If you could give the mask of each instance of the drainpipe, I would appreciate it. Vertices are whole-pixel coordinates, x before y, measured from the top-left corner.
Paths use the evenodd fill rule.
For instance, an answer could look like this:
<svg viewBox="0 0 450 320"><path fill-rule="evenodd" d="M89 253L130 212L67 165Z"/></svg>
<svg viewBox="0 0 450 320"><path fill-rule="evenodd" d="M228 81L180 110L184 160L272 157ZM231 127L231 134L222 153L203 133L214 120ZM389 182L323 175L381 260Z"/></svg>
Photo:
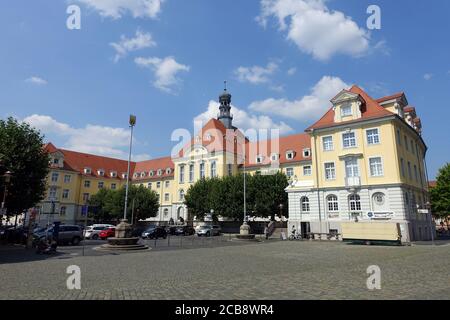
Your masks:
<svg viewBox="0 0 450 320"><path fill-rule="evenodd" d="M319 214L319 228L320 238L322 235L322 229L321 210L320 198L319 181L319 171L318 162L317 149L316 140L315 131L313 128L311 131L314 141L315 162L316 170L317 191L317 195Z"/></svg>

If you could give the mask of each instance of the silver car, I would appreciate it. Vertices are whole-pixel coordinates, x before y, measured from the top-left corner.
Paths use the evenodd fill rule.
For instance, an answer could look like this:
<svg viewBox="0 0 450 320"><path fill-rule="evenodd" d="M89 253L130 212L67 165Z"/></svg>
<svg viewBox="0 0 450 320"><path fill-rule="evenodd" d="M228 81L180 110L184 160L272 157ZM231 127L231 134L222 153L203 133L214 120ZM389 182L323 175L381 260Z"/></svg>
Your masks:
<svg viewBox="0 0 450 320"><path fill-rule="evenodd" d="M203 225L205 226L201 226L197 231L197 235L200 237L201 236L213 236L217 235L217 236L221 234L221 230L220 226L216 225Z"/></svg>

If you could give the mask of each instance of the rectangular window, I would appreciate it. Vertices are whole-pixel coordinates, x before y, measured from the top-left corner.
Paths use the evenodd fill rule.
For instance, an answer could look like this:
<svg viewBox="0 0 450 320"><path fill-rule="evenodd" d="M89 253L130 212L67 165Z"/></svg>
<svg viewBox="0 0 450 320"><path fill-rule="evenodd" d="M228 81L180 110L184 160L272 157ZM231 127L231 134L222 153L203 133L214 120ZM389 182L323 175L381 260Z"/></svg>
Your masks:
<svg viewBox="0 0 450 320"><path fill-rule="evenodd" d="M378 144L380 143L379 130L377 129L371 129L366 131L367 138L367 142L369 145Z"/></svg>
<svg viewBox="0 0 450 320"><path fill-rule="evenodd" d="M214 160L211 164L211 176L212 178L216 177L217 172L216 171L216 163Z"/></svg>
<svg viewBox="0 0 450 320"><path fill-rule="evenodd" d="M184 183L184 168L185 170L184 166L181 166L179 167L180 169L179 182L182 183Z"/></svg>
<svg viewBox="0 0 450 320"><path fill-rule="evenodd" d="M418 180L418 174L417 167L415 164L414 167L415 180L418 182L419 178Z"/></svg>
<svg viewBox="0 0 450 320"><path fill-rule="evenodd" d="M404 160L405 159L401 158L401 173L404 178L405 176L405 171Z"/></svg>
<svg viewBox="0 0 450 320"><path fill-rule="evenodd" d="M310 166L303 166L303 175L306 176L311 176L312 174L312 167Z"/></svg>
<svg viewBox="0 0 450 320"><path fill-rule="evenodd" d="M85 203L89 201L90 196L89 193L84 193L83 196L83 200Z"/></svg>
<svg viewBox="0 0 450 320"><path fill-rule="evenodd" d="M205 165L204 163L200 163L200 179L206 178L205 177Z"/></svg>
<svg viewBox="0 0 450 320"><path fill-rule="evenodd" d="M351 116L352 114L352 109L351 105L344 105L346 106L341 106L341 115L342 117Z"/></svg>
<svg viewBox="0 0 450 320"><path fill-rule="evenodd" d="M61 216L65 216L66 214L66 207L64 206L63 205L60 209L60 214Z"/></svg>
<svg viewBox="0 0 450 320"><path fill-rule="evenodd" d="M325 176L326 180L332 180L336 179L335 165L332 161L331 163L325 163Z"/></svg>
<svg viewBox="0 0 450 320"><path fill-rule="evenodd" d="M49 190L49 199L52 200L56 200L57 196L57 191L56 187L51 187Z"/></svg>
<svg viewBox="0 0 450 320"><path fill-rule="evenodd" d="M65 175L64 178L64 182L66 183L70 183L71 181L71 175Z"/></svg>
<svg viewBox="0 0 450 320"><path fill-rule="evenodd" d="M170 184L170 181L165 181L165 188L169 188Z"/></svg>
<svg viewBox="0 0 450 320"><path fill-rule="evenodd" d="M408 173L409 179L413 180L412 179L412 175L411 164L408 160L407 166L408 164Z"/></svg>
<svg viewBox="0 0 450 320"><path fill-rule="evenodd" d="M401 140L401 136L400 131L398 128L396 132L397 143L400 145L402 145Z"/></svg>
<svg viewBox="0 0 450 320"><path fill-rule="evenodd" d="M294 169L292 168L286 168L286 176L289 178L293 176L294 176Z"/></svg>
<svg viewBox="0 0 450 320"><path fill-rule="evenodd" d="M232 176L233 172L233 166L232 164L228 164L227 166L228 176Z"/></svg>
<svg viewBox="0 0 450 320"><path fill-rule="evenodd" d="M346 177L359 177L359 171L358 160L355 158L345 159Z"/></svg>
<svg viewBox="0 0 450 320"><path fill-rule="evenodd" d="M104 182L100 181L99 183L98 181L98 189L103 189L104 187Z"/></svg>
<svg viewBox="0 0 450 320"><path fill-rule="evenodd" d="M57 182L58 180L59 174L55 172L53 174L52 172L51 181L53 182Z"/></svg>
<svg viewBox="0 0 450 320"><path fill-rule="evenodd" d="M343 147L345 148L349 148L356 147L356 139L355 134L354 132L350 132L348 133L344 133L342 137L343 137Z"/></svg>
<svg viewBox="0 0 450 320"><path fill-rule="evenodd" d="M69 191L68 189L64 189L62 194L62 198L64 199L68 199L69 197Z"/></svg>
<svg viewBox="0 0 450 320"><path fill-rule="evenodd" d="M170 197L169 193L165 193L164 198L164 199L167 203L169 201L169 197Z"/></svg>
<svg viewBox="0 0 450 320"><path fill-rule="evenodd" d="M111 189L114 190L116 190L117 186L115 183L112 183L111 185Z"/></svg>
<svg viewBox="0 0 450 320"><path fill-rule="evenodd" d="M85 181L84 182L84 187L86 188L90 188L90 182L91 181L87 180Z"/></svg>
<svg viewBox="0 0 450 320"><path fill-rule="evenodd" d="M53 160L53 164L58 165L59 163L59 159L58 158L54 158Z"/></svg>
<svg viewBox="0 0 450 320"><path fill-rule="evenodd" d="M411 152L414 153L414 144L413 140L410 140L411 146Z"/></svg>
<svg viewBox="0 0 450 320"><path fill-rule="evenodd" d="M383 168L382 161L381 157L376 157L374 158L370 158L369 161L370 169L370 173L372 177L376 177L383 176Z"/></svg>
<svg viewBox="0 0 450 320"><path fill-rule="evenodd" d="M409 149L407 137L405 134L404 138L405 146L407 151L409 151Z"/></svg>
<svg viewBox="0 0 450 320"><path fill-rule="evenodd" d="M156 188L160 188L161 186L161 182L158 181L156 184Z"/></svg>
<svg viewBox="0 0 450 320"><path fill-rule="evenodd" d="M193 182L194 180L194 165L192 164L190 165L189 166L189 182Z"/></svg>
<svg viewBox="0 0 450 320"><path fill-rule="evenodd" d="M323 149L325 151L332 151L334 149L333 142L333 138L332 136L322 137Z"/></svg>
<svg viewBox="0 0 450 320"><path fill-rule="evenodd" d="M152 188L152 184L150 181L147 185L148 189L151 189Z"/></svg>

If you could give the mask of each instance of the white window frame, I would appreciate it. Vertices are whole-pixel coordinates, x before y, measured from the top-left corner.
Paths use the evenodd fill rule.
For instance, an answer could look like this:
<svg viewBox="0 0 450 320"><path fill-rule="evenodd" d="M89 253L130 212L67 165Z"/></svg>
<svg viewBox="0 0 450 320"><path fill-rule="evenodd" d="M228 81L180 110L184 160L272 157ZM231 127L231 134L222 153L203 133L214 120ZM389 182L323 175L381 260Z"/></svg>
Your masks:
<svg viewBox="0 0 450 320"><path fill-rule="evenodd" d="M179 179L179 183L182 183L180 184L184 183L184 174L185 166L183 165L181 165L179 166L180 170Z"/></svg>
<svg viewBox="0 0 450 320"><path fill-rule="evenodd" d="M200 179L204 179L205 177L205 167L206 167L204 162L201 162L199 165L199 169Z"/></svg>
<svg viewBox="0 0 450 320"><path fill-rule="evenodd" d="M90 188L91 186L91 181L89 180L85 180L84 183L84 187L86 188Z"/></svg>
<svg viewBox="0 0 450 320"><path fill-rule="evenodd" d="M290 178L294 176L294 169L293 167L290 167L286 168L286 175L289 179ZM289 171L291 171L291 174L289 174Z"/></svg>
<svg viewBox="0 0 450 320"><path fill-rule="evenodd" d="M289 160L293 160L295 157L295 151L291 150L288 150L286 153L286 159Z"/></svg>
<svg viewBox="0 0 450 320"><path fill-rule="evenodd" d="M70 183L71 181L71 175L65 175L64 178L64 183Z"/></svg>
<svg viewBox="0 0 450 320"><path fill-rule="evenodd" d="M365 130L365 134L367 143L367 145L377 145L381 144L381 140L380 129L378 128L369 128ZM373 142L370 142L369 139L369 132L371 131L375 131L376 129L376 135L374 134L371 135L371 137L373 140ZM378 139L377 143L376 141L375 143L375 139Z"/></svg>
<svg viewBox="0 0 450 320"><path fill-rule="evenodd" d="M324 172L325 180L328 181L332 181L336 180L336 166L335 162L324 162L323 167L324 165ZM327 176L327 167L325 167L329 164L332 164L333 166L333 177L329 178ZM331 168L330 169L331 171Z"/></svg>
<svg viewBox="0 0 450 320"><path fill-rule="evenodd" d="M322 137L322 143L323 151L327 152L335 150L334 149L334 145L333 136L331 135L327 136ZM326 143L325 140L325 139L330 138L331 140L331 141ZM329 148L325 147L328 145L331 147Z"/></svg>
<svg viewBox="0 0 450 320"><path fill-rule="evenodd" d="M307 148L303 149L303 157L306 158L310 158L311 156L311 150L310 148ZM305 154L308 153L308 155Z"/></svg>
<svg viewBox="0 0 450 320"><path fill-rule="evenodd" d="M310 165L306 165L302 167L303 175L306 176L311 176L312 174L312 166ZM309 172L307 175L305 172L305 168L309 168Z"/></svg>
<svg viewBox="0 0 450 320"><path fill-rule="evenodd" d="M368 158L368 163L369 173L371 177L384 177L384 164L383 157L379 156L373 156ZM371 160L373 160L374 159L380 159L381 170L381 174L373 174L372 169Z"/></svg>
<svg viewBox="0 0 450 320"><path fill-rule="evenodd" d="M162 182L158 181L156 183L156 188L159 189L161 188L161 183Z"/></svg>
<svg viewBox="0 0 450 320"><path fill-rule="evenodd" d="M54 182L58 182L59 177L59 173L57 172L53 172L51 176L51 181Z"/></svg>
<svg viewBox="0 0 450 320"><path fill-rule="evenodd" d="M166 180L168 181L165 181L165 188L169 188L170 186L170 181Z"/></svg>
<svg viewBox="0 0 450 320"><path fill-rule="evenodd" d="M349 210L351 212L361 212L362 210L361 200L361 196L360 195L355 193L356 194L351 194L348 196ZM354 203L354 209L352 209L352 203ZM351 199L354 195L355 199ZM359 205L359 209L358 207Z"/></svg>
<svg viewBox="0 0 450 320"><path fill-rule="evenodd" d="M111 190L116 190L117 188L117 184L116 183L112 183L111 186Z"/></svg>
<svg viewBox="0 0 450 320"><path fill-rule="evenodd" d="M99 181L98 184L98 189L102 189L106 186L105 185L103 181Z"/></svg>
<svg viewBox="0 0 450 320"><path fill-rule="evenodd" d="M327 212L329 212L334 213L339 212L339 199L337 195L333 194L330 194L326 196ZM331 200L329 199L333 197L336 199ZM332 207L330 210L330 203Z"/></svg>
<svg viewBox="0 0 450 320"><path fill-rule="evenodd" d="M69 199L70 190L68 189L63 189L62 195L62 199Z"/></svg>
<svg viewBox="0 0 450 320"><path fill-rule="evenodd" d="M170 200L170 194L169 193L165 193L164 196L164 200L165 202L169 202Z"/></svg>
<svg viewBox="0 0 450 320"><path fill-rule="evenodd" d="M353 115L353 108L351 104L342 104L340 108L341 117L349 117ZM350 112L348 113L344 112L344 110L349 110Z"/></svg>
<svg viewBox="0 0 450 320"><path fill-rule="evenodd" d="M271 161L278 161L279 159L279 155L276 153L272 153L271 156Z"/></svg>
<svg viewBox="0 0 450 320"><path fill-rule="evenodd" d="M310 200L308 196L302 196L300 200L300 205L301 213L304 214L308 214L312 211L309 210L311 209L310 204Z"/></svg>
<svg viewBox="0 0 450 320"><path fill-rule="evenodd" d="M357 148L358 145L357 136L355 131L350 131L348 132L343 132L341 136L342 138L342 145L343 149L346 149ZM345 146L345 140L344 135L348 135L346 134L353 134L354 138L354 145Z"/></svg>
<svg viewBox="0 0 450 320"><path fill-rule="evenodd" d="M361 172L359 164L358 158L354 157L349 157L344 160L345 177L348 178L359 177L361 176ZM351 168L351 174L348 174L349 172L348 168ZM355 163L350 163L350 161L353 162ZM356 167L356 171L355 169Z"/></svg>
<svg viewBox="0 0 450 320"><path fill-rule="evenodd" d="M189 182L193 182L195 178L195 165L193 164L189 164Z"/></svg>
<svg viewBox="0 0 450 320"><path fill-rule="evenodd" d="M213 178L217 177L217 165L216 161L212 161L211 163L210 170L211 178Z"/></svg>

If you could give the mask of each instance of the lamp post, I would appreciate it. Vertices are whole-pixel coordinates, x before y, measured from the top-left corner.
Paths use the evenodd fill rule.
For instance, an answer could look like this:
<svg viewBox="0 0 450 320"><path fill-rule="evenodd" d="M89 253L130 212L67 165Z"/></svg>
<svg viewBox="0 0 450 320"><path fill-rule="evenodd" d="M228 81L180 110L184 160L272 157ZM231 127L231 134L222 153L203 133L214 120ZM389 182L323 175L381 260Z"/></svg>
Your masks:
<svg viewBox="0 0 450 320"><path fill-rule="evenodd" d="M125 220L126 219L128 200L129 181L130 177L130 168L131 156L132 148L133 134L133 130L136 123L136 116L132 115L130 115L129 120L129 125L131 130L130 137L130 144L129 151L128 164L127 175L126 188L125 201L124 210L124 214L123 219Z"/></svg>
<svg viewBox="0 0 450 320"><path fill-rule="evenodd" d="M3 176L4 180L4 192L2 201L1 206L1 214L0 225L2 222L3 218L3 214L5 214L5 209L6 199L8 191L8 186L11 180L12 172L10 171L6 171Z"/></svg>
<svg viewBox="0 0 450 320"><path fill-rule="evenodd" d="M429 202L428 201L425 205L426 209L428 210L428 214L430 221L430 231L432 243L434 246L434 233L435 227L433 227L433 224L431 210L431 203Z"/></svg>

